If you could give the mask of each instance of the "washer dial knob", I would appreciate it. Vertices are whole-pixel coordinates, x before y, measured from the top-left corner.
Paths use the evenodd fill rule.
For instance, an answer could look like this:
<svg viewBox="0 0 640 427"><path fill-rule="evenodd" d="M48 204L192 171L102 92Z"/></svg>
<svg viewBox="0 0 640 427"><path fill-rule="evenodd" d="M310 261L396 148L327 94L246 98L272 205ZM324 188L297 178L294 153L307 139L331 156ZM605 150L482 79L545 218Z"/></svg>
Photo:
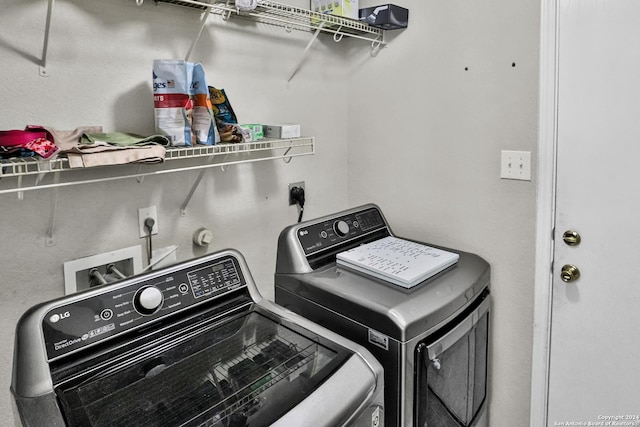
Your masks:
<svg viewBox="0 0 640 427"><path fill-rule="evenodd" d="M334 223L334 230L339 237L346 237L349 231L349 226L346 221L341 220Z"/></svg>
<svg viewBox="0 0 640 427"><path fill-rule="evenodd" d="M140 289L136 294L134 298L134 306L139 313L143 315L150 315L157 311L161 307L163 300L162 292L157 287L149 286Z"/></svg>

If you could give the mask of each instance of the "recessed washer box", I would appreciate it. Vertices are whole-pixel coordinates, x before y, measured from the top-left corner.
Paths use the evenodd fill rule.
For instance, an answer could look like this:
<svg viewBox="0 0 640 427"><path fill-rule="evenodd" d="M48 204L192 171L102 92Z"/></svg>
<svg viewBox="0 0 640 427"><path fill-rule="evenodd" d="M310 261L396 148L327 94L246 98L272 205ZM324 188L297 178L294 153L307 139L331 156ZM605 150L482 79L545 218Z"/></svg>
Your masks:
<svg viewBox="0 0 640 427"><path fill-rule="evenodd" d="M65 262L64 267L65 295L88 289L92 287L91 282L90 271L95 267L102 276L107 274L107 266L112 264L123 274L128 277L138 274L142 272L142 249L140 245L130 247L117 250L111 252L93 255Z"/></svg>

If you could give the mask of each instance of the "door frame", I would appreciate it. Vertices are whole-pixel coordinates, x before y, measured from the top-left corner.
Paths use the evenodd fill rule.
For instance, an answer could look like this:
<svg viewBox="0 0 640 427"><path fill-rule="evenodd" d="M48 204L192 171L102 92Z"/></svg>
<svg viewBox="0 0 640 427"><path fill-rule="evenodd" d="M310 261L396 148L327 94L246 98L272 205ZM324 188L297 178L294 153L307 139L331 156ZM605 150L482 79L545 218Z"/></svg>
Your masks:
<svg viewBox="0 0 640 427"><path fill-rule="evenodd" d="M558 107L558 35L559 27L558 16L559 0L540 0L540 55L539 98L538 161L536 199L536 223L534 297L534 314L532 360L530 422L530 426L547 426L549 380L549 365L550 361L553 284L552 272L554 252L554 234L556 203L556 168Z"/></svg>

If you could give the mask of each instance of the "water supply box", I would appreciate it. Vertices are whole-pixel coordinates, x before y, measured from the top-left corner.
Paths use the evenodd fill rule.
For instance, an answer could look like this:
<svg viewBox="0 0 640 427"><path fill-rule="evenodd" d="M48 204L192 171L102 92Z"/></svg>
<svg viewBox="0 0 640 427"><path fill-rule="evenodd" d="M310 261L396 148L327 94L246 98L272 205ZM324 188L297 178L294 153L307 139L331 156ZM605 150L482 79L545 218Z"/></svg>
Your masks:
<svg viewBox="0 0 640 427"><path fill-rule="evenodd" d="M295 138L300 137L300 124L283 124L271 125L265 124L267 125L263 125L264 136L270 138L276 138L280 139Z"/></svg>
<svg viewBox="0 0 640 427"><path fill-rule="evenodd" d="M358 18L358 0L310 0L310 7L313 12L328 14L349 18L357 20ZM313 17L312 22L313 24Z"/></svg>
<svg viewBox="0 0 640 427"><path fill-rule="evenodd" d="M406 28L408 25L408 19L409 11L408 9L391 4L386 4L373 7L364 8L359 10L359 20L367 23L372 26L381 28L386 30Z"/></svg>

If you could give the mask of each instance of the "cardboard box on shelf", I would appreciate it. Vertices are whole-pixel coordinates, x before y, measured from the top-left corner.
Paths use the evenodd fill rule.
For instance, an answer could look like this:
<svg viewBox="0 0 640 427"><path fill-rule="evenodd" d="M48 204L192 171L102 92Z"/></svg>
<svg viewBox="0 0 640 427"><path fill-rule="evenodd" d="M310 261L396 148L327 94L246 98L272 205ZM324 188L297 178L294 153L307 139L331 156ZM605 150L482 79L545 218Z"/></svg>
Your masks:
<svg viewBox="0 0 640 427"><path fill-rule="evenodd" d="M300 137L300 124L279 124L271 125L265 124L267 125L263 125L264 136L270 138L277 138L281 139L294 138Z"/></svg>
<svg viewBox="0 0 640 427"><path fill-rule="evenodd" d="M256 141L260 140L264 138L264 134L263 125L261 124L241 124L239 125L242 129L246 129L250 131L252 141Z"/></svg>
<svg viewBox="0 0 640 427"><path fill-rule="evenodd" d="M311 11L324 14L329 14L358 20L358 0L311 0L310 3Z"/></svg>

